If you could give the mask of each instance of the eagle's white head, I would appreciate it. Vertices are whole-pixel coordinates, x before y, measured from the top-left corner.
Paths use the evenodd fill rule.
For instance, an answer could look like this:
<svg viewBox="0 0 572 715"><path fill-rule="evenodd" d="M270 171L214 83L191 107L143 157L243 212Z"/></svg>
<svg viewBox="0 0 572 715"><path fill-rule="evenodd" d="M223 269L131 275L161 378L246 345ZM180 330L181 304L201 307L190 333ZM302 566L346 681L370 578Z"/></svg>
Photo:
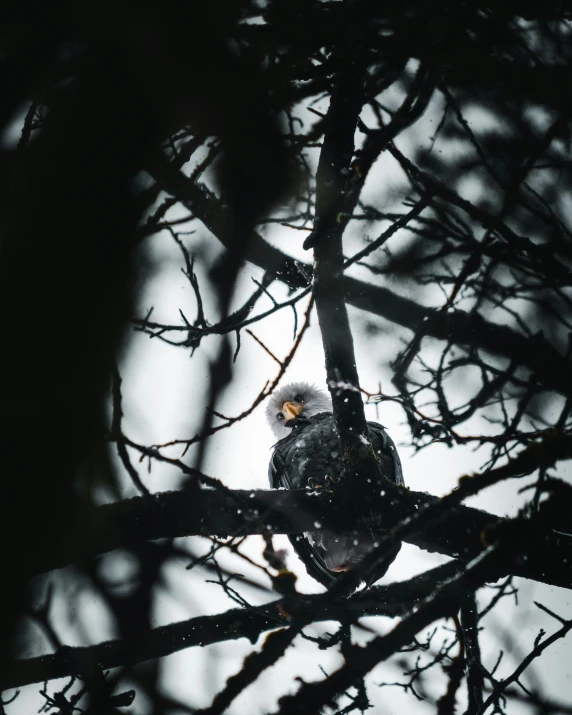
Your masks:
<svg viewBox="0 0 572 715"><path fill-rule="evenodd" d="M274 434L278 439L282 439L291 433L290 428L285 424L290 420L301 415L308 417L324 412L332 412L331 400L329 394L314 385L303 382L295 382L282 387L273 393L266 408L266 416L269 424Z"/></svg>

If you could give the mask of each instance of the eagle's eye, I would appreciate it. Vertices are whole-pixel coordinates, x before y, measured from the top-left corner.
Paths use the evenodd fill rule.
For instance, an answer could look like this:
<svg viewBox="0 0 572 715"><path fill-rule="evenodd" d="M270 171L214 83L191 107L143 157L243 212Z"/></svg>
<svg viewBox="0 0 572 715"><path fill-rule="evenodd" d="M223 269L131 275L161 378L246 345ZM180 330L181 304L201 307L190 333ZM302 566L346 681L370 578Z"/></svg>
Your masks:
<svg viewBox="0 0 572 715"><path fill-rule="evenodd" d="M303 396L299 395L296 395L294 398L294 402L297 403L303 403L304 401L304 400Z"/></svg>
<svg viewBox="0 0 572 715"><path fill-rule="evenodd" d="M281 421L284 420L285 417L283 413L282 412L278 412L280 413L277 413L276 418Z"/></svg>

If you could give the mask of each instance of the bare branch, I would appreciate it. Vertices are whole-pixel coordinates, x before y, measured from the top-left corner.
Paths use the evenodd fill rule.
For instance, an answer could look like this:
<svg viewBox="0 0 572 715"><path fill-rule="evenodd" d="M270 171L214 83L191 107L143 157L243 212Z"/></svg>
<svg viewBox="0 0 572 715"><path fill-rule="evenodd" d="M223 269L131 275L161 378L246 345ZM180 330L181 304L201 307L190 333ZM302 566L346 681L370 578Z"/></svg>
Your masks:
<svg viewBox="0 0 572 715"><path fill-rule="evenodd" d="M363 513L363 501L353 506L344 493L337 501L333 492L323 499L313 492L301 490L286 491L202 489L194 482L183 491L158 493L103 506L83 515L81 524L74 527L74 538L56 555L46 555L43 561L29 566L37 571L55 569L88 556L106 552L122 546L149 540L194 535L244 536L249 534L298 533L328 529L343 531L365 527L382 531L408 520L406 530L402 526L401 538L424 549L468 561L482 551L484 542L498 539L518 545L518 556L508 569L510 573L569 588L572 583L572 536L544 533L541 518L538 526L529 520L503 519L476 509L456 504L458 491L442 499L397 488L392 496L372 494L367 513ZM319 518L321 528L314 526Z"/></svg>
<svg viewBox="0 0 572 715"><path fill-rule="evenodd" d="M235 608L214 616L203 616L171 624L153 629L146 634L143 647L138 650L137 663L167 655L191 647L201 647L224 641L245 638L254 644L262 632L289 625L290 616L284 615L285 610L292 607L291 599L285 598L254 608ZM459 570L456 564L448 564L431 570L408 581L374 588L364 594L340 601L322 602L319 611L313 605L322 597L318 595L297 595L296 610L302 615L307 611L312 614L312 621L316 622L374 615L396 616L403 615L417 602L423 599L443 581ZM117 667L134 662L123 640L114 640L83 648L62 647L56 653L14 662L12 667L3 678L2 688L18 687L35 682L41 682L70 675L78 669L79 664L96 662L104 669Z"/></svg>
<svg viewBox="0 0 572 715"><path fill-rule="evenodd" d="M510 684L517 682L519 678L529 665L545 651L548 647L561 638L565 637L568 632L572 629L572 620L567 620L561 628L545 639L535 644L535 646L514 671L511 675L501 681L494 687L493 691L484 702L476 715L484 715L489 706L493 704Z"/></svg>

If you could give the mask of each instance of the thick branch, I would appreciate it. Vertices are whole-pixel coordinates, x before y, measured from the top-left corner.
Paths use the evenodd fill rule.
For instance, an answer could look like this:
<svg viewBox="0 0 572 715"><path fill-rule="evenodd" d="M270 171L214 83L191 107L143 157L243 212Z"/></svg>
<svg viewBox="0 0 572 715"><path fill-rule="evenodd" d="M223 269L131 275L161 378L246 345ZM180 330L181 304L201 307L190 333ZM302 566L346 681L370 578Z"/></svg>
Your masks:
<svg viewBox="0 0 572 715"><path fill-rule="evenodd" d="M349 71L338 83L332 92L329 109L325 119L324 139L318 166L316 184L316 212L312 244L314 248L314 270L313 293L315 299L325 356L327 380L332 399L334 418L346 469L356 475L360 466L368 468L362 463L369 458L375 468L375 459L368 443L368 431L361 397L352 336L343 290L344 259L342 237L347 221L344 211L349 184L348 177L354 150L354 137L363 99L362 78Z"/></svg>
<svg viewBox="0 0 572 715"><path fill-rule="evenodd" d="M337 499L334 491L322 497L316 493L302 490L284 491L207 490L194 487L183 491L160 493L103 506L82 515L57 556L50 553L41 564L36 564L35 571L44 571L80 561L84 558L147 540L195 535L240 536L256 534L284 533L288 534L327 529L342 530L387 529L391 528L429 503L437 502L439 498L399 488L367 495L367 501L352 509L346 493ZM565 587L572 586L572 536L553 533L538 538L530 522L503 519L480 510L460 505L448 510L437 522L424 523L405 540L421 548L467 561L483 551L483 540L491 540L501 534L503 539L520 543L510 573L542 582Z"/></svg>
<svg viewBox="0 0 572 715"><path fill-rule="evenodd" d="M1 688L11 688L67 676L82 670L82 666L98 664L105 669L138 663L165 656L190 647L205 646L224 641L245 638L254 644L262 632L289 625L289 618L283 615L286 604L283 598L253 609L237 608L212 616L202 616L153 629L145 636L134 660L132 651L123 640L106 641L90 647L64 647L56 653L14 662L9 671L5 673ZM417 602L426 597L444 580L452 576L459 567L454 564L446 564L415 577L408 581L373 588L361 596L321 605L319 611L311 614L313 622L342 619L356 619L363 616L401 616L408 612ZM321 595L300 596L297 612L311 611Z"/></svg>

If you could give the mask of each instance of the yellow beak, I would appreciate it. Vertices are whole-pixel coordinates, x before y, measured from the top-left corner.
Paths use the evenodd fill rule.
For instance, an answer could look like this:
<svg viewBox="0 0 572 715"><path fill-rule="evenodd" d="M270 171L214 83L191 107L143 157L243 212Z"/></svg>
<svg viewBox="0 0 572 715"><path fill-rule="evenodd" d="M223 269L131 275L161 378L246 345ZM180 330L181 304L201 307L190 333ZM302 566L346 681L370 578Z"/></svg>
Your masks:
<svg viewBox="0 0 572 715"><path fill-rule="evenodd" d="M287 421L293 419L300 415L303 410L303 405L298 403L288 401L283 403L282 407L282 411L286 417Z"/></svg>

